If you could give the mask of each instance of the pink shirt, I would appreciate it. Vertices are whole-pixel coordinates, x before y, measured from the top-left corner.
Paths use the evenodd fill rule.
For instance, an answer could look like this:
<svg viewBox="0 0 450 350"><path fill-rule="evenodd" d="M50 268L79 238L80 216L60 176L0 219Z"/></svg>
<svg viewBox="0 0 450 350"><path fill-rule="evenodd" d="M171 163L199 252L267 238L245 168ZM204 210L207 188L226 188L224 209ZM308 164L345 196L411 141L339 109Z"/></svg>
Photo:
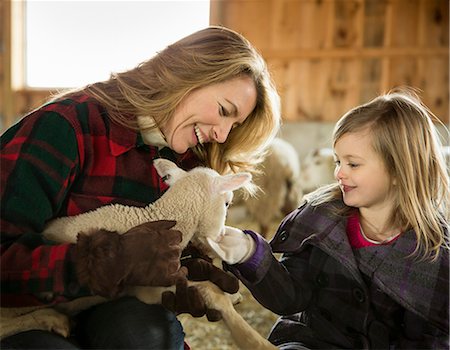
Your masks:
<svg viewBox="0 0 450 350"><path fill-rule="evenodd" d="M388 241L380 243L374 243L368 240L364 236L361 232L359 217L358 213L354 213L348 218L346 230L348 239L351 247L357 249L370 246L383 245L390 244L394 242L400 235L397 236Z"/></svg>

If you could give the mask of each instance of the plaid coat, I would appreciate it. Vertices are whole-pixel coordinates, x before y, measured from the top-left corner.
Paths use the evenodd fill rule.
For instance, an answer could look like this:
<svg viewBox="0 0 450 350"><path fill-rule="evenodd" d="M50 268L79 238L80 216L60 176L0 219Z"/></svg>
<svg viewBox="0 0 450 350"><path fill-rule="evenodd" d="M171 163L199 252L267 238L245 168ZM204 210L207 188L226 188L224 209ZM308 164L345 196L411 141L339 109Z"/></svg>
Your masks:
<svg viewBox="0 0 450 350"><path fill-rule="evenodd" d="M168 187L161 179L152 164L154 158L164 157L173 161L186 170L198 164L198 160L191 151L179 156L167 147L161 149L144 143L140 133L127 129L112 122L104 108L87 96L81 95L76 97L45 105L25 117L5 132L1 139L1 306L21 306L58 303L89 294L88 290L79 285L74 271L75 251L73 244L56 244L45 239L41 233L47 221L57 217L75 215L112 203L140 206L144 206L158 199Z"/></svg>
<svg viewBox="0 0 450 350"><path fill-rule="evenodd" d="M364 248L353 251L347 239L345 218L334 216L329 209L333 205L343 205L339 202L313 207L307 204L294 211L284 219L270 245L266 242L259 243L257 249L263 258L253 270L244 264L231 267L261 304L278 314L283 315L272 329L269 340L277 345L289 342L299 342L310 348L321 348L420 349L425 348L448 349L449 284L449 251L443 249L437 262L421 261L408 256L414 251L416 239L413 231L404 232L393 244ZM272 252L284 253L280 261L273 257Z"/></svg>

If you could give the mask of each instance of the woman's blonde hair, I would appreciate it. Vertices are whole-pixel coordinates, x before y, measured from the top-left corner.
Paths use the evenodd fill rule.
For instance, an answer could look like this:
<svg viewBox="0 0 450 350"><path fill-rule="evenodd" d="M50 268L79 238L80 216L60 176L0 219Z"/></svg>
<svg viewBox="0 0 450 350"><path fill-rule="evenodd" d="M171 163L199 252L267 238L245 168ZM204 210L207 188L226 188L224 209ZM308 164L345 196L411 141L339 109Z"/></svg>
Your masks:
<svg viewBox="0 0 450 350"><path fill-rule="evenodd" d="M422 252L424 257L437 257L440 247L444 246L448 249L448 238L443 227L446 226L448 232L449 204L449 179L443 155L442 147L437 130L433 122L440 123L430 110L421 102L417 94L410 88L399 88L378 97L366 104L356 107L348 112L337 122L333 134L333 146L344 134L356 132L366 129L372 133L373 147L383 161L390 176L396 180L396 185L392 187L396 200L390 223L400 226L402 230L413 229L417 238L417 245L415 253ZM318 204L343 197L338 185L334 184L320 189L307 198L314 204ZM345 208L348 215L351 208Z"/></svg>
<svg viewBox="0 0 450 350"><path fill-rule="evenodd" d="M112 74L109 80L90 85L78 91L88 94L106 107L112 119L126 127L138 130L136 116L153 118L159 127L169 120L182 99L193 90L239 77L248 76L254 81L257 92L257 102L255 108L242 125L235 127L224 144L212 143L196 147L195 152L206 164L221 173L244 170L253 171L261 161L268 144L278 131L281 122L279 97L273 83L265 61L248 40L241 35L224 27L212 26L193 33L170 45L148 60L128 71Z"/></svg>

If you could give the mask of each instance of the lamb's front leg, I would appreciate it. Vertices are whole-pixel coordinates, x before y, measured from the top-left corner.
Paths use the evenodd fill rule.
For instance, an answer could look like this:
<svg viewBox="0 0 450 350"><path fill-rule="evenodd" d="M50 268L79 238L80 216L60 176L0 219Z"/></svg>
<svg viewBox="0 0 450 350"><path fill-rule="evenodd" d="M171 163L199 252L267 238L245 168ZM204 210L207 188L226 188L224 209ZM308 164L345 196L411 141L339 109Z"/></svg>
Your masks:
<svg viewBox="0 0 450 350"><path fill-rule="evenodd" d="M242 349L249 349L272 350L277 349L273 344L263 337L248 324L245 319L234 309L231 298L215 285L207 280L203 282L196 282L197 287L201 293L208 307L219 310L221 312L223 320L229 330L234 341L237 346Z"/></svg>
<svg viewBox="0 0 450 350"><path fill-rule="evenodd" d="M165 287L158 287L136 286L131 286L126 288L125 294L127 295L134 296L141 301L147 304L162 304L162 296L163 292L168 291L175 292L175 286Z"/></svg>

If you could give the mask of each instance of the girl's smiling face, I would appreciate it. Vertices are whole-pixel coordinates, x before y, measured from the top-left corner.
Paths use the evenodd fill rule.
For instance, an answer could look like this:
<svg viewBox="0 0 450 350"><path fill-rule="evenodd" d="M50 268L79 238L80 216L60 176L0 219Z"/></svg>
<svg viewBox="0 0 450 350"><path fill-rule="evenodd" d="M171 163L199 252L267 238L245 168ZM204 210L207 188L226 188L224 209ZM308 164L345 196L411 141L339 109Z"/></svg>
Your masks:
<svg viewBox="0 0 450 350"><path fill-rule="evenodd" d="M335 144L334 148L336 164L335 175L343 194L343 199L346 205L366 209L384 209L393 207L392 179L387 170L383 161L373 148L372 143L372 138L369 130L366 129L358 132L344 134Z"/></svg>
<svg viewBox="0 0 450 350"><path fill-rule="evenodd" d="M185 152L190 148L195 146L199 143L217 142L221 143L225 142L230 132L233 127L243 123L248 116L254 109L256 105L257 93L255 85L253 81L250 77L244 76L229 80L225 82L207 86L193 91L184 98L176 109L172 117L167 124L160 128L171 149L180 154Z"/></svg>

